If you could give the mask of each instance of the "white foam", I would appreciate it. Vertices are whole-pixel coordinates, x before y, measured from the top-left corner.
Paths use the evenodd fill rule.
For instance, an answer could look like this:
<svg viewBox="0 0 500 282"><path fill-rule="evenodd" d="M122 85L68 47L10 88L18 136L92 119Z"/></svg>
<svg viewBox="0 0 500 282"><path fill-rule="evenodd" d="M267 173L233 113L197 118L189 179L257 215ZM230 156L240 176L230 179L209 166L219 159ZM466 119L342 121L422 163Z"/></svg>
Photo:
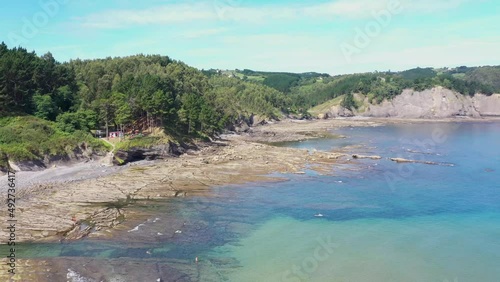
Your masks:
<svg viewBox="0 0 500 282"><path fill-rule="evenodd" d="M140 224L134 228L128 231L129 232L133 232L138 231L140 227L144 225L143 223L141 224Z"/></svg>
<svg viewBox="0 0 500 282"><path fill-rule="evenodd" d="M67 277L68 281L69 282L95 282L95 280L87 278L84 277L75 271L71 270L73 269L68 269Z"/></svg>

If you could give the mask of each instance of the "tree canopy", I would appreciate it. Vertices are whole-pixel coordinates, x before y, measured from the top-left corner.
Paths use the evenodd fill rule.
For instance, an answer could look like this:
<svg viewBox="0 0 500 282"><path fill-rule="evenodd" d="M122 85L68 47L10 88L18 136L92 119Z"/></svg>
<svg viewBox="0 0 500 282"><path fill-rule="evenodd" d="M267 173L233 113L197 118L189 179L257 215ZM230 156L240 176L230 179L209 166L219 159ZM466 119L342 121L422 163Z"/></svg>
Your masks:
<svg viewBox="0 0 500 282"><path fill-rule="evenodd" d="M154 55L140 55L90 60L75 59L65 63L58 63L50 53L39 56L20 47L9 49L3 42L0 46L0 116L31 115L57 123L59 129L68 132L101 128L111 128L129 131L162 126L168 133L177 134L211 135L240 120L254 115L275 118L291 113L304 113L310 108L342 95L346 95L343 104L349 108L355 107L352 98L353 93L366 94L373 102L378 103L385 99L391 99L407 88L422 90L439 85L470 96L479 93L489 95L500 90L500 67L460 67L452 69L417 68L401 72L379 72L334 76L312 72L299 74L280 72L259 72L246 69L230 71L215 70L201 71L166 56Z"/></svg>

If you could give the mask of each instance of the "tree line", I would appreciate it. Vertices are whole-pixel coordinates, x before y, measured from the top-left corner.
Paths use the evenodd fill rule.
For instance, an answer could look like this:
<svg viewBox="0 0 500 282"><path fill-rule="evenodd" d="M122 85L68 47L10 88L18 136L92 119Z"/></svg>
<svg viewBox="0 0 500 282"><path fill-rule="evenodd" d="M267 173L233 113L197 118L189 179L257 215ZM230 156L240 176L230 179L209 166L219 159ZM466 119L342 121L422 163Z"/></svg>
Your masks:
<svg viewBox="0 0 500 282"><path fill-rule="evenodd" d="M392 72L379 72L360 74L344 75L326 78L319 81L315 79L303 80L299 86L291 88L290 97L296 107L310 108L343 95L351 95L355 93L366 94L369 98L371 103L381 103L385 98L389 100L402 93L403 89L413 89L417 91L422 91L437 86L441 86L458 92L464 95L468 95L472 96L478 93L490 95L496 92L500 91L500 87L475 79L471 79L467 76L463 78L459 78L450 72L443 72L439 73L429 68L425 69L419 68L398 73ZM500 81L500 73L486 75L483 70L480 77L487 77L490 81L494 81L493 77L497 77ZM352 102L351 96L347 96L343 103L350 108L355 106ZM480 76L476 70L470 74Z"/></svg>
<svg viewBox="0 0 500 282"><path fill-rule="evenodd" d="M60 129L69 132L102 128L130 129L138 120L142 120L150 127L162 127L172 134L191 134L212 135L237 120L255 114L270 118L276 118L288 110L289 98L281 92L269 87L222 76L208 77L198 70L166 56L154 55L141 55L119 58L110 58L91 60L72 60L66 63L58 63L49 52L39 57L34 53L22 48L8 48L3 42L0 46L0 116L26 114L56 122Z"/></svg>
<svg viewBox="0 0 500 282"><path fill-rule="evenodd" d="M380 72L335 76L310 72L301 74L257 72L249 70L236 71L243 75L264 77L262 81L227 77L214 70L201 71L166 56L154 55L144 55L88 60L78 59L63 63L57 62L50 52L40 56L21 47L11 48L2 43L0 47L0 116L33 115L42 119L55 122L62 131L70 133L80 130L85 131L102 128L131 131L140 124L149 128L162 126L169 134L212 135L240 120L256 115L268 118L278 118L285 114L300 113L307 117L307 109L346 94L342 104L349 108L356 107L351 94L358 93L367 95L373 104L387 99L391 99L408 87L419 91L439 85L467 95L482 93L488 95L500 90L500 67L464 68L437 70L429 68L419 68L401 72Z"/></svg>

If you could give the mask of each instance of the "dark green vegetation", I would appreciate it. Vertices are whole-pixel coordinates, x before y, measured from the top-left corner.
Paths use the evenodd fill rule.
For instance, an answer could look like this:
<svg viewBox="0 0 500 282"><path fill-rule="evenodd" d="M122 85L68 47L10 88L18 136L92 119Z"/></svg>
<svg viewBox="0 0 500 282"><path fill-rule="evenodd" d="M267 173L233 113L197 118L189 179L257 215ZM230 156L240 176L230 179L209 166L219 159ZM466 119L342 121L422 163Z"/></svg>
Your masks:
<svg viewBox="0 0 500 282"><path fill-rule="evenodd" d="M239 79L222 76L208 76L196 69L164 56L150 56L140 55L122 58L109 58L97 60L75 60L62 64L56 62L50 53L40 57L33 53L21 48L8 49L3 43L0 47L0 112L2 116L24 114L33 115L46 120L56 122L59 129L71 133L77 130L87 131L96 128L129 129L142 129L146 127L164 127L168 133L183 135L212 135L238 119L255 114L271 118L277 118L287 111L291 100L282 93L271 88Z"/></svg>
<svg viewBox="0 0 500 282"><path fill-rule="evenodd" d="M88 132L78 131L71 133L64 132L57 127L55 123L44 120L32 116L0 117L0 169L4 169L8 166L7 161L26 161L26 160L43 162L45 158L52 159L63 159L76 154L84 148L91 148L95 151L107 151L106 145L99 140L92 137Z"/></svg>
<svg viewBox="0 0 500 282"><path fill-rule="evenodd" d="M379 72L333 76L312 72L299 74L289 73L266 72L247 70L222 71L214 70L204 71L205 74L211 77L218 76L230 76L272 88L286 94L289 109L293 112L303 112L308 109L340 96L356 93L364 94L371 98L371 103L378 103L386 99L390 99L402 93L403 89L410 88L420 91L437 86L442 86L454 90L463 94L472 96L477 93L489 95L495 92L500 92L500 67L457 67L459 68L447 69L417 68L400 72ZM342 103L348 108L357 107L348 95Z"/></svg>
<svg viewBox="0 0 500 282"><path fill-rule="evenodd" d="M385 99L390 99L402 93L403 89L412 88L418 91L422 91L437 86L442 86L456 91L463 94L472 96L477 93L489 95L495 92L500 92L500 86L498 82L500 79L500 67L480 67L478 68L463 68L438 70L434 70L430 68L418 68L401 72L380 72L360 74L344 75L326 78L310 79L302 79L298 86L291 88L289 96L298 108L310 108L342 95L349 95L355 93L359 93L367 95L372 103L379 103ZM343 102L346 108L356 107L350 96L346 96Z"/></svg>
<svg viewBox="0 0 500 282"><path fill-rule="evenodd" d="M12 160L34 160L60 153L72 146L76 146L78 141L92 140L89 131L93 129L120 130L128 132L146 131L157 126L165 129L166 134L175 138L205 138L219 132L227 126L254 115L270 118L279 118L288 111L289 99L285 94L266 86L223 76L208 76L196 69L164 56L150 56L140 55L122 58L110 58L95 60L74 60L63 64L56 62L50 53L40 57L22 48L9 49L3 42L0 46L0 117L27 116L34 127L26 125L25 120L15 121L8 119L2 122L0 145L0 157L4 163L7 157ZM135 139L131 144L148 144L159 140Z"/></svg>
<svg viewBox="0 0 500 282"><path fill-rule="evenodd" d="M207 138L242 120L247 120L253 115L268 118L278 119L289 114L307 118L307 109L343 95L342 105L348 108L356 107L352 93L366 94L374 104L398 95L406 88L422 90L438 85L455 90L465 95L473 95L477 93L491 94L500 91L500 67L490 67L443 69L419 68L401 72L380 72L334 76L312 72L308 73L263 72L248 70L223 71L219 70L200 71L168 57L157 55L139 55L127 57L90 60L75 60L65 63L58 63L50 53L40 56L21 48L9 49L3 42L0 46L0 118L4 117L0 125L0 160L13 159L39 159L45 156L56 155L76 147L81 140L98 147L103 145L99 142L94 142L89 133L93 129L120 130L127 132L148 131L153 128L162 128L168 136L175 138ZM156 144L164 139L153 139L146 137L122 145L127 147L145 144Z"/></svg>

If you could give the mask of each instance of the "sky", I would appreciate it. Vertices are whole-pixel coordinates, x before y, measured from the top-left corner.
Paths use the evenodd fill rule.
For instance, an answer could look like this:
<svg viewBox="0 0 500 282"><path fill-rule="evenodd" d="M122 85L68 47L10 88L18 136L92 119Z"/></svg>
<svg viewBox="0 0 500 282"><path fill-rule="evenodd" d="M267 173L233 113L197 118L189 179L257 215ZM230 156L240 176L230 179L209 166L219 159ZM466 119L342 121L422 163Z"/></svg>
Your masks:
<svg viewBox="0 0 500 282"><path fill-rule="evenodd" d="M10 47L19 46L35 51L40 55L50 51L57 60L88 59L132 55L140 53L166 55L200 69L247 69L267 71L314 72L337 74L391 70L396 71L419 67L440 67L500 65L500 0L494 0L266 0L209 0L205 1L145 0L26 0L4 2L0 11L0 39Z"/></svg>

